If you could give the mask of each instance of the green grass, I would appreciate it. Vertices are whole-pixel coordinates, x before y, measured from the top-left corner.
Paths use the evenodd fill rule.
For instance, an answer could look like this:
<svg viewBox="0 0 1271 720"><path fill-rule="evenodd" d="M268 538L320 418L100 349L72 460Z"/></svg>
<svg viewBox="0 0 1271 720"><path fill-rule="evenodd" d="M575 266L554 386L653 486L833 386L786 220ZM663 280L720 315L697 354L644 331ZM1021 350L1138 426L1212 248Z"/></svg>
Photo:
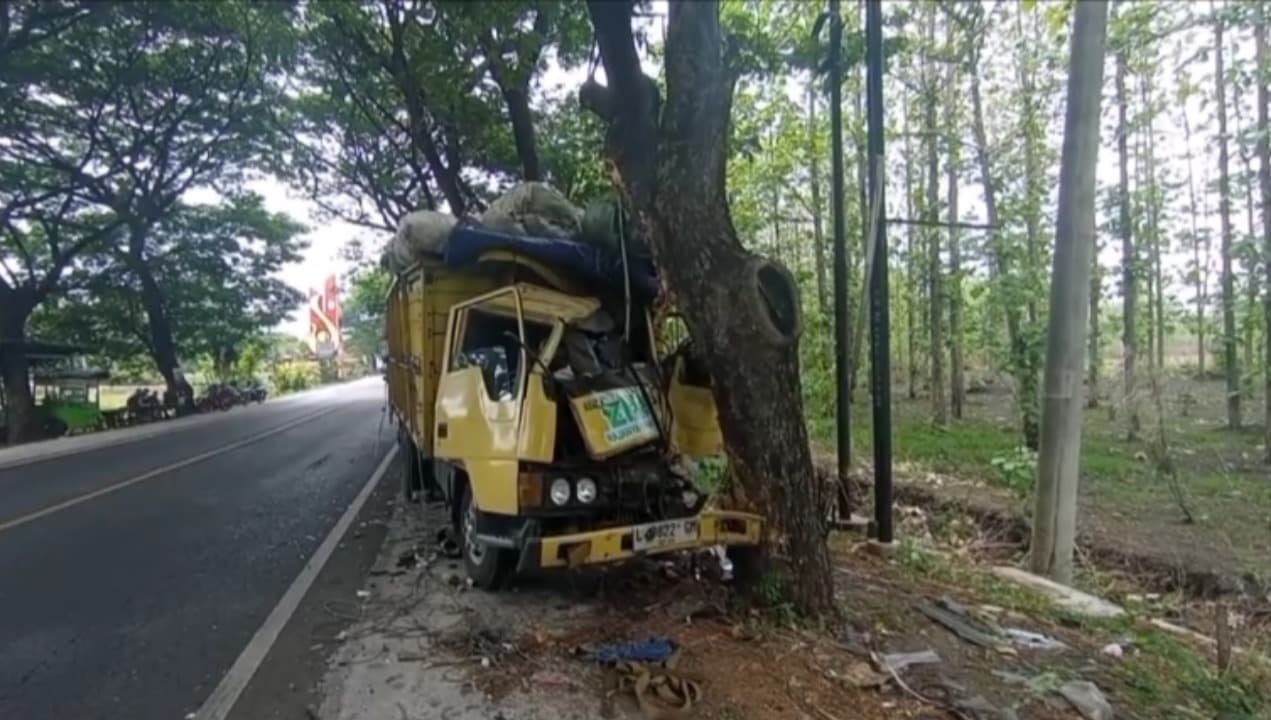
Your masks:
<svg viewBox="0 0 1271 720"><path fill-rule="evenodd" d="M1271 710L1271 676L1265 666L1237 662L1226 673L1220 673L1209 658L1179 638L1157 629L1148 629L1131 616L1113 620L1098 620L1075 616L1053 604L1048 598L992 575L983 568L965 560L942 553L913 540L901 540L897 555L898 564L906 574L957 586L978 601L1026 615L1041 623L1078 628L1089 642L1089 652L1111 642L1127 643L1124 657L1109 666L1106 679L1095 678L1105 691L1114 691L1117 702L1126 702L1146 717L1208 717L1259 718ZM1063 677L1071 671L1059 666L1047 670Z"/></svg>

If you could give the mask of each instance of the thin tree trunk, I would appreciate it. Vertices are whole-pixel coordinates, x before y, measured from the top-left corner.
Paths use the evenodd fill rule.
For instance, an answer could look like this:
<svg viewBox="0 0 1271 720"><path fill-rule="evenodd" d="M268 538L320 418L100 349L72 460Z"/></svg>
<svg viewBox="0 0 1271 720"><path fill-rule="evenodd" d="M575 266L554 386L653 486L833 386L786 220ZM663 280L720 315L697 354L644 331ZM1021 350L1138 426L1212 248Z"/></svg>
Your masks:
<svg viewBox="0 0 1271 720"><path fill-rule="evenodd" d="M1116 69L1115 80L1118 124L1117 129L1117 139L1119 170L1119 218L1118 223L1122 241L1123 353L1123 394L1128 424L1128 435L1131 440L1137 439L1140 429L1136 384L1136 363L1138 351L1138 342L1136 326L1138 285L1137 260L1132 228L1128 166L1129 161L1126 80L1126 59L1124 50L1119 50L1116 56Z"/></svg>
<svg viewBox="0 0 1271 720"><path fill-rule="evenodd" d="M927 268L929 293L930 381L933 421L940 426L948 422L948 409L945 387L944 355L945 351L944 324L944 299L941 234L935 225L939 222L939 173L936 112L938 98L936 74L932 60L928 60L924 70L925 100L924 127L926 147L927 180L924 213L927 225L923 232L926 237L928 260ZM926 35L929 47L934 47L935 9L929 7Z"/></svg>
<svg viewBox="0 0 1271 720"><path fill-rule="evenodd" d="M1193 244L1193 259L1195 267L1197 358L1197 376L1202 379L1205 374L1206 353L1205 340L1205 313L1207 302L1207 287L1209 255L1208 250L1208 240L1202 242L1198 222L1199 211L1195 187L1190 123L1185 100L1180 103L1185 134L1191 239ZM1205 250L1202 256L1202 246Z"/></svg>
<svg viewBox="0 0 1271 720"><path fill-rule="evenodd" d="M1263 295L1264 309L1264 344L1263 367L1265 398L1264 435L1265 461L1271 465L1271 138L1271 122L1268 118L1268 107L1270 103L1267 81L1257 82L1257 114L1258 138L1256 149L1259 160L1258 173L1262 210L1263 269L1265 277ZM1255 24L1255 45L1256 67L1265 70L1271 63L1267 46L1266 28L1268 20L1266 6L1260 4Z"/></svg>
<svg viewBox="0 0 1271 720"><path fill-rule="evenodd" d="M1160 219L1161 199L1156 177L1154 120L1155 112L1151 107L1152 87L1150 77L1145 76L1142 88L1146 116L1146 126L1147 140L1145 149L1148 195L1148 214L1151 230L1151 246L1153 270L1153 334L1155 338L1155 364L1158 371L1163 371L1165 354L1164 293L1164 280L1162 264L1162 235Z"/></svg>
<svg viewBox="0 0 1271 720"><path fill-rule="evenodd" d="M830 308L827 286L826 259L822 221L822 195L820 165L816 139L818 131L816 116L817 103L816 78L815 73L809 81L807 93L808 133L808 155L810 176L816 288L818 307L822 315L828 317Z"/></svg>
<svg viewBox="0 0 1271 720"><path fill-rule="evenodd" d="M990 228L990 245L992 249L991 271L999 282L1005 282L1014 270L1005 248L1005 240L1001 231L984 115L977 49L976 56L971 65L972 130L976 145L976 155L983 192L987 223ZM1019 308L1012 298L1001 297L1006 320L1009 362L1008 368L1014 377L1020 412L1022 440L1027 447L1036 448L1038 443L1039 425L1036 407L1035 381L1030 379L1026 366L1026 352L1020 326L1021 320Z"/></svg>
<svg viewBox="0 0 1271 720"><path fill-rule="evenodd" d="M579 99L608 123L607 152L619 171L625 193L666 286L712 373L713 390L735 488L749 505L765 514L769 537L779 538L782 562L773 569L784 573L794 607L813 616L832 610L832 575L825 537L824 490L816 480L803 415L798 366L798 291L788 272L746 251L736 236L725 192L728 132L735 76L725 64L717 3L671 3L665 48L666 102L659 103L657 85L642 72L631 23L632 5L594 0L588 4L608 86L587 82ZM720 282L702 283L701 277L716 277ZM768 547L769 560L779 555Z"/></svg>
<svg viewBox="0 0 1271 720"><path fill-rule="evenodd" d="M1241 254L1242 268L1246 279L1244 285L1244 310L1241 325L1243 340L1241 344L1242 359L1241 368L1254 368L1254 341L1257 319L1257 309L1260 284L1257 277L1258 259L1252 249L1258 233L1255 222L1253 152L1242 144L1238 147L1243 171L1243 185L1245 197L1246 229L1249 246L1249 251ZM1248 128L1241 112L1243 101L1238 84L1235 89L1233 104L1236 126L1236 137L1243 137ZM1241 378L1242 393L1252 394L1253 373L1246 371Z"/></svg>
<svg viewBox="0 0 1271 720"><path fill-rule="evenodd" d="M1099 261L1100 243L1096 234L1091 266L1089 313L1089 331L1086 386L1086 407L1092 409L1098 407L1099 395L1099 382L1101 362L1100 301L1102 293L1102 267Z"/></svg>
<svg viewBox="0 0 1271 720"><path fill-rule="evenodd" d="M958 191L960 154L958 88L958 73L956 64L950 64L947 88L947 142L948 146L947 177L947 200L948 204L950 269L947 301L949 313L951 408L953 418L961 420L964 414L965 398L965 381L961 318L962 311L961 256L959 229L956 225L959 219ZM951 25L946 28L946 46L954 50L955 31Z"/></svg>
<svg viewBox="0 0 1271 720"><path fill-rule="evenodd" d="M1223 22L1220 16L1215 21L1215 90L1218 122L1219 170L1219 210L1221 226L1221 268L1223 331L1223 355L1227 397L1227 424L1230 429L1238 429L1241 424L1241 399L1236 342L1234 278L1232 264L1232 231L1230 213L1230 189L1226 100L1225 95Z"/></svg>
<svg viewBox="0 0 1271 720"><path fill-rule="evenodd" d="M916 226L911 223L906 226L906 277L907 357L907 395L910 400L915 399L918 370L917 361L917 332L918 328L917 309L917 267ZM914 188L912 165L912 148L910 139L908 111L906 107L902 112L905 119L904 179L905 185L906 213L909 218L914 218L913 196Z"/></svg>
<svg viewBox="0 0 1271 720"><path fill-rule="evenodd" d="M508 111L517 154L522 166L523 179L527 181L538 181L544 178L537 149L536 136L533 115L530 107L528 88L503 87L501 93Z"/></svg>
<svg viewBox="0 0 1271 720"><path fill-rule="evenodd" d="M1082 385L1073 379L1080 377L1083 359L1095 228L1095 181L1099 140L1100 107L1106 35L1107 3L1089 0L1076 5L1072 36L1067 108L1061 163L1050 307L1042 432L1030 561L1033 571L1065 584L1072 581L1072 555L1075 547L1082 418Z"/></svg>

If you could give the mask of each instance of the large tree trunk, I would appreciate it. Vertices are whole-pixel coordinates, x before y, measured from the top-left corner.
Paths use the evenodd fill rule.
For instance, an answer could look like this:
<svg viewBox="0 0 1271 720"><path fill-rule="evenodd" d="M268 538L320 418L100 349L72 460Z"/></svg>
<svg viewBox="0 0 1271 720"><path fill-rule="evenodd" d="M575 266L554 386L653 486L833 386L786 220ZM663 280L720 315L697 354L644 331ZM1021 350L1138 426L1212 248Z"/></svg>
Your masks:
<svg viewBox="0 0 1271 720"><path fill-rule="evenodd" d="M1000 284L1007 281L1014 269L1009 260L1000 223L983 107L977 49L975 60L971 64L971 76L972 130L976 146L976 156L982 186L987 223L990 228L990 246L992 250L991 272ZM1004 295L1002 299L1006 321L1009 363L1008 367L1014 378L1020 414L1022 440L1027 447L1036 449L1039 441L1039 424L1035 373L1028 368L1026 343L1021 331L1021 314L1015 299Z"/></svg>
<svg viewBox="0 0 1271 720"><path fill-rule="evenodd" d="M1067 104L1057 209L1056 236L1051 289L1042 432L1030 561L1033 571L1067 584L1072 579L1072 553L1075 545L1082 416L1082 387L1080 380L1084 350L1095 228L1095 191L1107 13L1107 2L1088 0L1076 5L1072 36Z"/></svg>
<svg viewBox="0 0 1271 720"><path fill-rule="evenodd" d="M5 414L3 419L6 430L6 440L10 445L33 439L39 435L30 383L28 361L22 345L26 340L25 326L36 304L23 287L13 289L0 284L0 381L3 385Z"/></svg>
<svg viewBox="0 0 1271 720"><path fill-rule="evenodd" d="M1271 122L1268 118L1269 97L1267 81L1257 83L1257 115L1258 139L1256 149L1259 160L1258 173L1262 210L1263 269L1265 277L1263 293L1264 311L1264 345L1263 368L1265 391L1264 445L1266 462L1271 464L1271 136ZM1271 61L1267 46L1267 11L1265 5L1259 5L1255 26L1255 41L1256 67L1266 69Z"/></svg>
<svg viewBox="0 0 1271 720"><path fill-rule="evenodd" d="M820 165L816 139L818 131L816 116L817 102L816 74L809 81L807 92L808 132L808 149L814 249L816 290L819 310L823 316L828 316L830 311L827 286L826 258L822 220L823 213Z"/></svg>
<svg viewBox="0 0 1271 720"><path fill-rule="evenodd" d="M1223 330L1223 357L1227 396L1227 423L1229 428L1236 429L1241 425L1241 403L1235 320L1235 294L1232 261L1232 231L1230 213L1230 188L1226 100L1225 95L1223 21L1219 16L1214 24L1215 44L1215 95L1218 122L1219 206L1221 229L1221 275Z"/></svg>
<svg viewBox="0 0 1271 720"><path fill-rule="evenodd" d="M1119 174L1118 202L1119 206L1118 229L1122 239L1123 357L1123 397L1128 425L1128 436L1132 440L1137 438L1140 428L1136 390L1136 363L1138 351L1138 342L1136 325L1138 285L1137 260L1132 229L1128 166L1129 160L1126 79L1126 59L1124 50L1119 50L1116 56L1116 69L1115 80L1118 122L1117 127L1117 139Z"/></svg>
<svg viewBox="0 0 1271 720"><path fill-rule="evenodd" d="M641 71L632 31L630 4L592 0L589 8L609 87L587 83L581 100L608 123L607 147L638 225L651 246L660 275L712 374L718 411L735 488L768 519L770 533L769 556L787 569L792 602L805 613L820 614L833 608L831 575L820 486L816 483L803 415L798 368L798 292L789 273L743 249L732 224L725 187L726 147L735 74L724 62L717 3L691 2L670 4L665 57L667 97L658 122L657 85Z"/></svg>
<svg viewBox="0 0 1271 720"><path fill-rule="evenodd" d="M140 283L140 298L146 313L149 333L149 349L159 372L164 379L167 390L178 401L178 411L187 412L193 408L193 391L180 368L177 348L163 290L159 286L147 261L144 250L149 230L148 225L137 223L129 229L129 244L125 259L129 269Z"/></svg>
<svg viewBox="0 0 1271 720"><path fill-rule="evenodd" d="M944 299L941 232L936 228L939 221L939 173L936 110L939 95L937 91L937 77L932 60L928 60L924 72L924 130L926 146L926 166L927 178L924 211L926 241L928 256L927 261L930 344L930 386L933 422L941 426L948 422L948 407L945 389L944 355L945 351L944 324ZM926 36L929 47L934 45L935 19L936 8L930 7L928 11Z"/></svg>

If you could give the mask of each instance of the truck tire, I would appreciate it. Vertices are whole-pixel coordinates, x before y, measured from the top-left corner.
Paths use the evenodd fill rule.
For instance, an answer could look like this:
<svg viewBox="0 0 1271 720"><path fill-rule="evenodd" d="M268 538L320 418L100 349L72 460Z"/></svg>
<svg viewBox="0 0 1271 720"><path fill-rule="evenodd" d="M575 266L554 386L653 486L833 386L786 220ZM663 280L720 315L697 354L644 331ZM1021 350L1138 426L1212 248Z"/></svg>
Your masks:
<svg viewBox="0 0 1271 720"><path fill-rule="evenodd" d="M475 587L488 591L501 589L510 577L515 566L516 557L512 550L489 547L475 540L478 511L474 503L470 486L465 484L462 490L462 500L460 505L462 553L466 572Z"/></svg>
<svg viewBox="0 0 1271 720"><path fill-rule="evenodd" d="M407 503L418 501L422 485L420 473L420 457L410 436L403 429L398 432L398 449L402 464L402 499Z"/></svg>

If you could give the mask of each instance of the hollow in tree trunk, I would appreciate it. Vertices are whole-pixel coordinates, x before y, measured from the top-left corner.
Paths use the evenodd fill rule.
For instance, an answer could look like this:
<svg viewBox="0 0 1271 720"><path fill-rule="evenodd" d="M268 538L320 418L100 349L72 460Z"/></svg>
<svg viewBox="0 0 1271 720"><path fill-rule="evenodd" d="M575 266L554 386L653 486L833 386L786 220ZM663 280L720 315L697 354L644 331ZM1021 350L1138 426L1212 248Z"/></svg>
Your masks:
<svg viewBox="0 0 1271 720"><path fill-rule="evenodd" d="M832 609L832 580L825 536L822 489L815 479L802 408L798 364L799 307L797 289L787 271L743 249L731 220L725 185L727 141L736 71L725 63L717 3L687 2L670 4L665 55L667 98L662 106L656 84L642 72L631 26L631 4L592 0L589 9L608 85L587 82L581 92L581 102L607 122L606 148L638 228L650 244L662 280L710 371L734 486L748 504L765 515L769 532L764 550L773 570L785 574L792 602L804 613L821 614Z"/></svg>

